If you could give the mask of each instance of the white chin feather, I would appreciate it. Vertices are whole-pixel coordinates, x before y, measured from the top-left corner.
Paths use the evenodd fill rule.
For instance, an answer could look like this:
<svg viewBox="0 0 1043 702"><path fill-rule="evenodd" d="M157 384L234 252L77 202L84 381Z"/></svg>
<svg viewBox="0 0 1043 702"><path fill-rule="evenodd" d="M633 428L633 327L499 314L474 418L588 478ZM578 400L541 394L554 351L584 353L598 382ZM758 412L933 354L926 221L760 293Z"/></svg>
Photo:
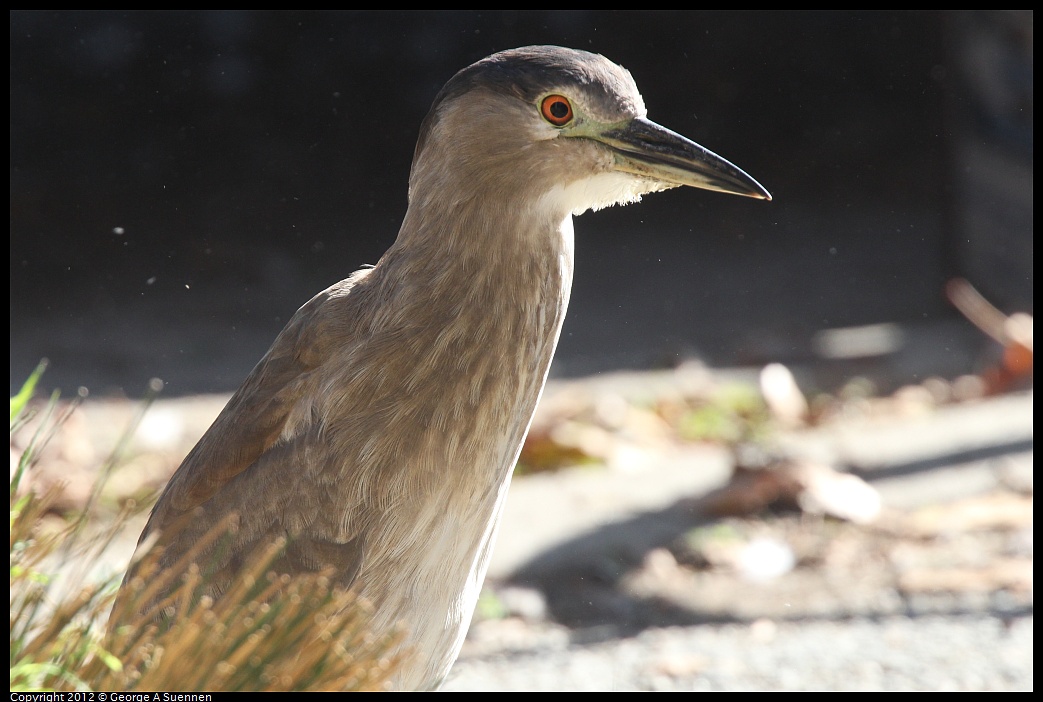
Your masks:
<svg viewBox="0 0 1043 702"><path fill-rule="evenodd" d="M678 187L678 185L616 171L609 171L576 181L564 187L558 186L547 193L546 198L554 200L556 205L577 216L588 210L598 210L615 205L623 205L639 201L642 195Z"/></svg>

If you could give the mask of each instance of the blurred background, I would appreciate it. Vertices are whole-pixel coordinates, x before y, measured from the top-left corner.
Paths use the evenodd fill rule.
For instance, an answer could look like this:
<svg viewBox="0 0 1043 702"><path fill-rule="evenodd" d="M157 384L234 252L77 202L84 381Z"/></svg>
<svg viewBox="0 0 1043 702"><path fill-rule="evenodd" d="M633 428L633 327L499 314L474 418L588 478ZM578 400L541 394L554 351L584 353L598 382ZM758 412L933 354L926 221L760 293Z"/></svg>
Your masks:
<svg viewBox="0 0 1043 702"><path fill-rule="evenodd" d="M152 499L296 309L317 292L380 257L397 235L417 130L436 92L458 69L501 49L546 42L599 52L631 70L654 120L699 142L747 171L775 196L769 203L684 188L577 218L575 287L549 384L524 447L483 595L449 690L1033 689L1033 481L1033 15L1031 11L681 12L536 11L528 12L11 11L11 390L18 389L42 357L51 361L39 384L74 400L35 414L11 439L12 467L30 465L18 490L47 496L40 528L96 530L136 512L100 554L81 561L94 578L121 577ZM147 408L137 399L161 388L161 399Z"/></svg>
<svg viewBox="0 0 1043 702"><path fill-rule="evenodd" d="M945 281L962 275L1004 312L1032 309L1032 13L1011 11L909 12L273 12L231 11L79 12L13 11L11 19L11 387L16 388L42 356L52 361L43 385L138 397L153 376L166 381L165 396L234 390L296 308L316 292L378 257L393 241L406 206L406 182L417 130L435 93L456 70L497 50L531 43L553 43L600 52L632 71L654 119L738 164L773 192L771 204L689 190L648 197L641 205L586 214L577 221L576 287L552 374L566 378L615 369L664 368L695 358L711 366L750 366L778 360L803 368L801 383L827 390L855 372L876 377L882 390L932 374L955 376L979 364L986 340L944 298Z"/></svg>

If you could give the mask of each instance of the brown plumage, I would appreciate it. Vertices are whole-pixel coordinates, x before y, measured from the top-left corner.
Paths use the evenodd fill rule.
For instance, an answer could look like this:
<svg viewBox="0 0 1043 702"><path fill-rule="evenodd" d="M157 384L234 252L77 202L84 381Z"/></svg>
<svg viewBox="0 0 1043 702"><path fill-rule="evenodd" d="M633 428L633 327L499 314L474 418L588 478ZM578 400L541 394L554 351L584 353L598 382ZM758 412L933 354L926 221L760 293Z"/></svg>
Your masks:
<svg viewBox="0 0 1043 702"><path fill-rule="evenodd" d="M409 206L396 242L378 263L323 291L301 307L171 479L141 536L163 547L160 566L168 569L194 544L231 514L235 524L229 547L203 554L214 574L208 592L218 597L254 549L280 536L289 540L278 568L289 574L329 570L340 584L353 587L374 605L373 631L384 633L403 622L407 661L396 684L404 689L437 686L459 652L486 569L513 468L544 384L568 302L573 269L572 214L638 199L643 194L684 184L767 199L767 192L742 171L697 145L644 119L644 103L628 72L598 55L555 47L528 47L496 54L461 71L442 89L421 129L409 181Z"/></svg>

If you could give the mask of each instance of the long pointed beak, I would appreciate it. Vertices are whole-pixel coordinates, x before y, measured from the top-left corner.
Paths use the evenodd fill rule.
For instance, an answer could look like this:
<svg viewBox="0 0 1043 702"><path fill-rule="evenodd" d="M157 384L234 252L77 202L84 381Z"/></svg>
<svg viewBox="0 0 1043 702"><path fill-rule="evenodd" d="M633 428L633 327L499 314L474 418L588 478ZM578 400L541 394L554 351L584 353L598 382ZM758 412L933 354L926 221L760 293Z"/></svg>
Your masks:
<svg viewBox="0 0 1043 702"><path fill-rule="evenodd" d="M685 137L645 118L635 118L625 126L604 132L594 137L614 150L617 170L676 185L684 185L762 199L771 200L771 194L748 174L733 164Z"/></svg>

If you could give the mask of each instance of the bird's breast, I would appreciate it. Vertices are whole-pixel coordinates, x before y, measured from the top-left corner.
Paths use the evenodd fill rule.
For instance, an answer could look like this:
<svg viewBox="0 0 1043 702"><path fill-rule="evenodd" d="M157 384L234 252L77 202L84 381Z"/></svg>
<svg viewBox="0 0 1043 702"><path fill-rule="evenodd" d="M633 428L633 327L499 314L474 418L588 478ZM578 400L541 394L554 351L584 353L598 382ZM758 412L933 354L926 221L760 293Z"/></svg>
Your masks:
<svg viewBox="0 0 1043 702"><path fill-rule="evenodd" d="M395 314L382 317L342 360L327 387L350 388L349 393L330 392L320 401L323 441L334 448L336 480L328 480L329 531L335 540L345 540L362 531L366 534L365 556L355 586L374 603L381 628L404 620L410 630L404 644L423 654L432 681L445 673L460 648L484 577L513 469L547 376L567 306L572 273L571 218L566 218L552 251L478 267L461 262L456 279L442 272L421 282L415 277L385 297ZM335 511L344 504L365 506L364 511ZM369 583L390 583L398 586L369 589Z"/></svg>

